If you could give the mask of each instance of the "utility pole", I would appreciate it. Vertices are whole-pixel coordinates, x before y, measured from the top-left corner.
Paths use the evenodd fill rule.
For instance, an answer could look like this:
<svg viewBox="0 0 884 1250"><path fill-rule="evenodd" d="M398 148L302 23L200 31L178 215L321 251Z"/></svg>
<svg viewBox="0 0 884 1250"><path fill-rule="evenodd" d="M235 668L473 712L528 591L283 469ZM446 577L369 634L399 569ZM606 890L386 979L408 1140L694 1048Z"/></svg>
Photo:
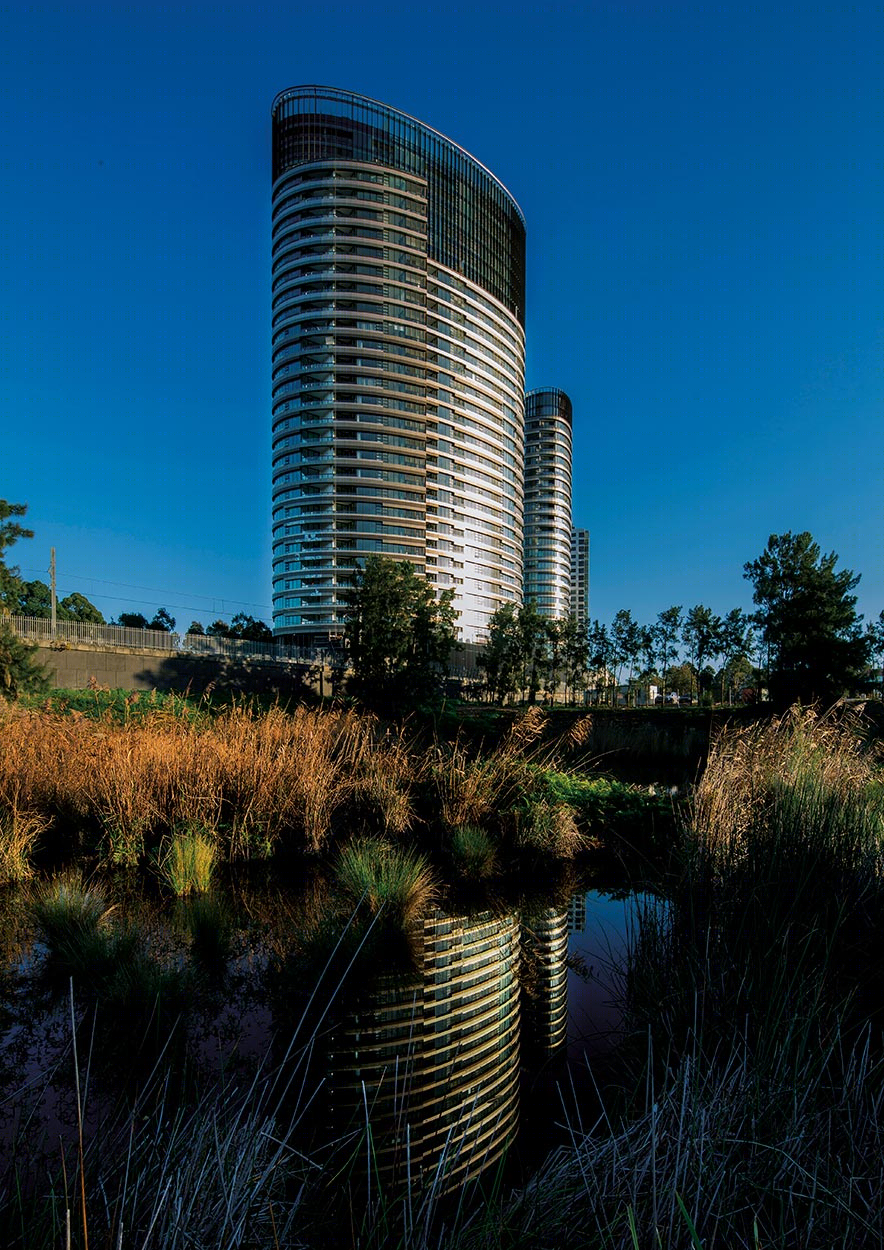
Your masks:
<svg viewBox="0 0 884 1250"><path fill-rule="evenodd" d="M51 548L50 573L51 603L51 631L53 640L56 635L57 616L56 583L56 556L55 547Z"/></svg>

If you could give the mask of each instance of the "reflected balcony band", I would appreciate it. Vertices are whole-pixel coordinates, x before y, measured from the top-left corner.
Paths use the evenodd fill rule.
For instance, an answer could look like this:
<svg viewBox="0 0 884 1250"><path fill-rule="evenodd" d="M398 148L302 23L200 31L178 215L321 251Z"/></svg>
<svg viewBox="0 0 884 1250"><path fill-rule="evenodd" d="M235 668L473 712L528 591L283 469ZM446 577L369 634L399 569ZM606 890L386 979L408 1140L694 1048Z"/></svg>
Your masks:
<svg viewBox="0 0 884 1250"><path fill-rule="evenodd" d="M424 919L417 934L418 968L414 976L383 974L335 1032L329 1058L328 1084L332 1124L339 1133L365 1123L365 1105L370 1107L374 1166L380 1179L397 1183L442 1171L435 1181L442 1192L454 1189L495 1162L513 1141L518 1125L520 1053L519 1032L519 973L520 927L516 914L500 917L485 913L470 917L437 914Z"/></svg>

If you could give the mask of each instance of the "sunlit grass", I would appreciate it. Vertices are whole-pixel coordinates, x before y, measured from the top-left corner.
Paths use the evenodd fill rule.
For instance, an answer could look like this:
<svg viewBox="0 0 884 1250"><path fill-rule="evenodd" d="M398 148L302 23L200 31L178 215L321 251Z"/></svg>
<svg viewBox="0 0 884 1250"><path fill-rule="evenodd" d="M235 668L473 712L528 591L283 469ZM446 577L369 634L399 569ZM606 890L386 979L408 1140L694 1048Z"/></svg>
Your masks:
<svg viewBox="0 0 884 1250"><path fill-rule="evenodd" d="M23 809L15 801L10 809L0 811L0 885L25 881L33 876L33 854L41 834L45 832L48 822L40 813Z"/></svg>
<svg viewBox="0 0 884 1250"><path fill-rule="evenodd" d="M383 912L391 919L407 925L435 903L438 893L438 883L426 857L408 848L395 845L381 839L355 841L342 848L335 866L335 879L342 892L354 904L364 904L372 916Z"/></svg>
<svg viewBox="0 0 884 1250"><path fill-rule="evenodd" d="M189 828L174 834L159 860L157 867L161 879L176 896L180 898L195 894L205 894L210 890L217 857L215 841L197 829Z"/></svg>

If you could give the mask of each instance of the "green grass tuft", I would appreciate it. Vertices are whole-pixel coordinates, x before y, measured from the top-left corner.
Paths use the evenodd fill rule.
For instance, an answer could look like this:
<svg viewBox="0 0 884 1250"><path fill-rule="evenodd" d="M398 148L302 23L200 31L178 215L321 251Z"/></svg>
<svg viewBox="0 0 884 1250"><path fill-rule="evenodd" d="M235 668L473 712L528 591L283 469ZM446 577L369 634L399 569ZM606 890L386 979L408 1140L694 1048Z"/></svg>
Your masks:
<svg viewBox="0 0 884 1250"><path fill-rule="evenodd" d="M158 863L158 869L161 879L176 896L181 898L196 894L206 894L210 889L218 854L215 842L197 829L189 828L173 835Z"/></svg>
<svg viewBox="0 0 884 1250"><path fill-rule="evenodd" d="M335 868L335 878L342 892L355 904L362 902L373 916L383 912L387 917L404 925L409 924L435 903L438 893L436 878L426 857L408 848L397 846L381 839L354 841L341 850Z"/></svg>
<svg viewBox="0 0 884 1250"><path fill-rule="evenodd" d="M455 869L461 876L474 880L485 880L493 875L496 864L495 846L489 834L482 828L467 825L456 828L451 835L450 849Z"/></svg>

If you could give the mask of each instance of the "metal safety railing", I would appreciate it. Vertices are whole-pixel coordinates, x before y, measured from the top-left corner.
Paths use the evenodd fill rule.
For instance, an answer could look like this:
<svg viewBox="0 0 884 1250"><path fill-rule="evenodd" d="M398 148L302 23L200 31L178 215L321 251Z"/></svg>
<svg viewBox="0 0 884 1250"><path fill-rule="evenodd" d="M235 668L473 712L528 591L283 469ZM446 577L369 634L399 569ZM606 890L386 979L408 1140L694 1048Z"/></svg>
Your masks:
<svg viewBox="0 0 884 1250"><path fill-rule="evenodd" d="M187 634L78 621L57 621L54 630L50 619L11 615L6 619L19 637L45 644L77 644L108 648L137 648L184 654L310 663L329 658L328 649L294 647L273 641L251 641L208 635Z"/></svg>

